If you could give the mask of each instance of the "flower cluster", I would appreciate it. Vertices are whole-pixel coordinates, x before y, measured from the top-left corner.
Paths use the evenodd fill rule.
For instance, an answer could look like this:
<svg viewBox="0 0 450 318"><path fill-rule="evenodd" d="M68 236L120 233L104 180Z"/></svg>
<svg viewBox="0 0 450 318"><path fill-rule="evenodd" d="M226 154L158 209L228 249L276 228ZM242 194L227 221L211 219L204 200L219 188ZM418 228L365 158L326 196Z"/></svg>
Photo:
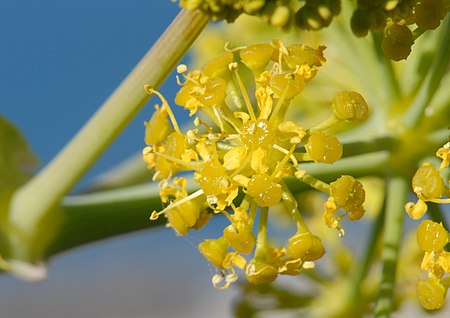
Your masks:
<svg viewBox="0 0 450 318"><path fill-rule="evenodd" d="M426 31L438 28L448 11L445 0L381 0L377 1L369 0L358 0L350 20L350 24L354 35L361 37L365 36L371 31L385 31L381 47L385 55L396 62L405 59L410 55L412 46L416 38ZM329 25L335 16L341 12L341 0L279 0L273 1L261 0L180 0L180 6L189 10L194 10L198 9L211 16L213 20L225 20L230 23L242 14L258 16L271 25L285 29L294 26L303 30L318 30Z"/></svg>
<svg viewBox="0 0 450 318"><path fill-rule="evenodd" d="M416 172L412 180L412 187L418 198L418 202L408 202L404 207L411 218L416 220L421 218L426 212L428 208L426 202L442 203L450 203L450 199L443 198L444 196L449 197L450 192L449 187L447 187L442 177L441 172L450 165L450 141L436 152L436 156L442 160L442 161L438 170L428 162L425 162Z"/></svg>
<svg viewBox="0 0 450 318"><path fill-rule="evenodd" d="M417 35L426 30L432 30L437 28L447 12L444 0L408 0L392 1L386 0L378 1L362 0L357 2L357 8L354 12L351 19L351 25L353 33L358 36L366 36L370 30L375 31L384 30L385 34L382 44L382 48L385 55L391 59L397 61L407 58L411 52L411 48ZM410 28L415 26L421 30L414 35Z"/></svg>
<svg viewBox="0 0 450 318"><path fill-rule="evenodd" d="M194 118L195 128L182 133L169 105L162 95L149 86L145 86L148 93L158 95L162 102L146 126L146 146L143 151L143 157L149 168L154 170L154 180L160 180L160 197L167 207L161 211L152 213L151 220L164 214L177 234L184 235L192 228L200 229L213 214L223 214L230 222L219 238L206 240L198 245L199 250L219 271L213 278L214 287L225 288L238 278L234 267L245 269L247 279L252 283L261 284L274 281L279 274L296 275L304 268L312 267L326 252L320 238L312 233L303 219L293 195L284 181L286 177L295 178L327 194L329 198L325 205L324 223L344 234L339 222L346 214L351 221L360 219L364 213L365 192L360 182L346 174L330 184L317 179L301 168L300 162L334 163L342 157L343 147L335 136L326 132L332 126L342 122L365 120L370 112L361 94L350 91L339 92L332 102L333 112L328 119L307 130L295 122L284 119L291 101L302 92L305 86L316 74L325 61L323 54L325 47L314 48L297 44L286 46L279 40L268 43L251 45L230 50L210 61L200 70L189 71L184 64L178 67L180 89L174 102L187 109ZM277 248L267 242L268 209L277 205L284 206L298 228L285 247ZM192 171L200 189L190 194L186 189L186 178L171 178L180 171ZM256 88L251 96L246 89L252 84ZM255 80L250 85L244 85L251 76ZM253 252L253 256L248 261L244 256ZM259 223L255 235L254 231L256 219Z"/></svg>
<svg viewBox="0 0 450 318"><path fill-rule="evenodd" d="M428 271L428 280L419 280L416 284L416 292L419 300L423 307L429 310L436 310L443 306L446 294L450 284L450 276L445 276L446 273L450 273L450 253L444 250L449 240L449 234L442 224L428 220L424 220L419 226L417 232L417 241L421 250L425 252L420 269ZM442 171L450 165L450 141L437 151L436 156L442 160L439 169L434 168L430 163L426 162L417 170L413 178L412 183L413 191L418 195L418 203L410 202L405 205L405 208L410 217L414 219L420 219L426 212L428 207L426 202L443 203L450 203L450 198L443 198L443 196L449 197L450 192L441 175Z"/></svg>
<svg viewBox="0 0 450 318"><path fill-rule="evenodd" d="M259 16L270 24L277 27L286 28L295 25L300 28L309 30L312 29L316 30L329 25L335 15L339 14L341 7L340 0L306 0L302 2L295 0L279 0L275 1L265 0L236 0L232 1L228 0L180 0L180 5L188 10L199 9L209 15L215 20L221 20L225 19L228 22L232 22L240 15L244 13L250 15L254 15Z"/></svg>
<svg viewBox="0 0 450 318"><path fill-rule="evenodd" d="M443 226L444 225L428 220L424 220L419 226L417 232L417 240L419 247L425 252L420 269L428 271L428 280L419 280L416 284L416 292L419 300L423 307L428 310L436 310L443 306L447 291L450 286L450 276L444 277L445 273L450 273L450 253L444 250L449 240L449 234Z"/></svg>

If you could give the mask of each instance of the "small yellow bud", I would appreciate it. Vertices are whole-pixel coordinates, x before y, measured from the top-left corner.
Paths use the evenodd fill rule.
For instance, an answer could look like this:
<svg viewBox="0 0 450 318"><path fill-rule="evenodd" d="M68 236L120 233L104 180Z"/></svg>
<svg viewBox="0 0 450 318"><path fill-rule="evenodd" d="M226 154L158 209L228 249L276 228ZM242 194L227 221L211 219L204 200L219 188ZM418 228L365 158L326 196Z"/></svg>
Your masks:
<svg viewBox="0 0 450 318"><path fill-rule="evenodd" d="M244 158L246 157L247 153L247 148L243 147L234 147L233 149L227 152L224 156L224 162L223 167L228 171L234 170L240 167Z"/></svg>
<svg viewBox="0 0 450 318"><path fill-rule="evenodd" d="M364 120L368 117L369 113L369 109L367 104L363 97L359 93L351 91L340 91L334 98L332 106L336 116L341 119L350 121L357 120L359 121Z"/></svg>
<svg viewBox="0 0 450 318"><path fill-rule="evenodd" d="M274 51L274 47L269 44L254 44L256 45L251 45L241 50L240 53L241 60L250 70L259 72L263 71L266 66L270 61L272 55Z"/></svg>
<svg viewBox="0 0 450 318"><path fill-rule="evenodd" d="M440 223L434 222L430 220L425 220L418 226L417 233L417 241L420 248L425 251L441 252L446 245L448 241L448 233L444 227Z"/></svg>
<svg viewBox="0 0 450 318"><path fill-rule="evenodd" d="M226 78L229 74L229 72L228 65L233 62L233 55L231 52L227 52L211 60L206 64L203 66L202 71L205 75L212 77L222 77Z"/></svg>
<svg viewBox="0 0 450 318"><path fill-rule="evenodd" d="M424 200L418 199L417 203L411 202L406 203L404 207L409 216L414 220L418 220L419 219L426 213L427 209L427 205Z"/></svg>
<svg viewBox="0 0 450 318"><path fill-rule="evenodd" d="M424 200L429 199L433 199L438 198L442 196L445 190L445 185L443 180L438 170L433 167L430 163L424 163L416 172L412 180L412 185L413 191L420 197L421 195Z"/></svg>
<svg viewBox="0 0 450 318"><path fill-rule="evenodd" d="M217 238L219 239L214 239L206 240L198 245L198 249L203 256L215 266L218 268L223 268L223 262L227 256L228 250L228 241L223 237Z"/></svg>
<svg viewBox="0 0 450 318"><path fill-rule="evenodd" d="M426 280L419 280L416 284L416 293L420 303L425 309L430 310L435 310L439 309L443 306L447 290L441 285L437 279L432 279Z"/></svg>
<svg viewBox="0 0 450 318"><path fill-rule="evenodd" d="M151 145L158 144L162 142L166 139L169 134L173 132L173 128L172 128L168 119L168 114L166 110L162 106L162 109L155 105L155 109L156 109L149 122L144 123L146 127L145 134L145 141L147 145Z"/></svg>
<svg viewBox="0 0 450 318"><path fill-rule="evenodd" d="M227 240L232 248L233 248L238 252L244 254L248 254L253 250L255 243L255 237L250 226L243 222L237 222L228 226L224 230L224 236Z"/></svg>
<svg viewBox="0 0 450 318"><path fill-rule="evenodd" d="M323 246L320 238L314 235L309 232L305 233L298 233L289 239L289 243L287 248L289 255L293 258L299 258L303 261L315 261L321 258L326 252Z"/></svg>
<svg viewBox="0 0 450 318"><path fill-rule="evenodd" d="M189 231L189 230L195 226L199 218L201 210L199 205L195 201L191 200L183 203L171 209L168 209L165 214L168 220L170 226L174 229L177 234L182 235L186 235Z"/></svg>
<svg viewBox="0 0 450 318"><path fill-rule="evenodd" d="M306 150L313 160L317 162L321 162L330 164L335 162L342 157L343 149L342 145L336 137L332 135L328 135L320 132L316 132L311 134L306 145Z"/></svg>
<svg viewBox="0 0 450 318"><path fill-rule="evenodd" d="M267 284L273 282L277 278L278 274L278 269L274 266L263 260L255 257L247 264L246 271L246 276L248 281L254 284Z"/></svg>
<svg viewBox="0 0 450 318"><path fill-rule="evenodd" d="M331 188L331 196L334 198L337 205L343 208L350 213L349 220L353 221L358 219L362 217L365 211L363 207L365 200L365 191L362 183L351 176L343 175L335 181L330 184Z"/></svg>
<svg viewBox="0 0 450 318"><path fill-rule="evenodd" d="M273 178L266 174L255 174L250 180L248 184L247 190L247 194L253 197L256 203L261 207L272 206L280 202L282 193L280 185L274 182Z"/></svg>

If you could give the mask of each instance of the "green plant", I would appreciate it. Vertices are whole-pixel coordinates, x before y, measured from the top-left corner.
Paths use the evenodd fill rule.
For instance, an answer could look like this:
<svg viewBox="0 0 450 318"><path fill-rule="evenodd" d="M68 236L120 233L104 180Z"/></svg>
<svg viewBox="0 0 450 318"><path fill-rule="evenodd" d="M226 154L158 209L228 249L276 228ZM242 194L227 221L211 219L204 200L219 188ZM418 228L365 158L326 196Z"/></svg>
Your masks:
<svg viewBox="0 0 450 318"><path fill-rule="evenodd" d="M73 140L43 171L33 177L21 168L24 162L32 162L24 141L9 123L2 121L3 141L14 137L22 147L4 161L0 190L1 226L1 267L29 279L42 279L44 260L56 253L81 244L146 227L141 218L162 202L169 204L166 209L152 214L152 220L164 214L178 235L202 226L213 213L222 213L231 220L222 238L206 241L199 246L200 252L219 269L213 281L217 287L226 287L237 278L233 266L245 267L248 281L258 284L273 282L278 274L296 275L302 272L316 283L317 290L302 296L275 286L246 287L242 302L237 308L237 314L247 317L261 310L247 296L257 293L285 299L276 304L281 308L302 308L318 316L337 317L373 312L376 317L387 317L396 307L396 301L408 293L394 286L411 286L418 278L397 273L397 267L417 253L401 254L404 209L410 185L420 201L406 204L406 211L415 219L420 218L428 208L435 223L422 223L419 227L419 244L425 255L421 268L429 272L429 279L417 281L417 294L425 308L432 310L441 307L448 285L446 244L447 226L438 205L448 203L448 171L449 157L448 130L450 110L449 94L450 24L447 1L358 1L354 4L337 1L268 1L261 0L220 1L180 1L185 8L138 66ZM140 186L62 199L81 176L152 94L158 94L163 104L148 123L144 158L150 168L156 168L154 180L162 180L162 186ZM187 72L185 65L177 68L184 79L175 101L193 114L203 111L210 119L199 118L193 123L206 128L183 131L176 122L168 102L156 90L211 19L235 20L242 14L257 15L273 27L267 27L240 18L232 25L205 32L221 32L230 38L225 54L207 64L199 71ZM363 255L351 255L335 232L333 236L321 233L321 221L345 235L341 220L345 214L351 221L363 217L365 200L373 230ZM266 236L269 210L281 201L297 228L284 248L273 247ZM335 267L329 274L310 268L325 252L323 245L333 247L330 252ZM265 43L233 44L233 33L242 27ZM325 214L315 211L311 216L297 206L314 199L323 200ZM304 30L319 30L318 36L309 34L311 47L298 44L291 39ZM135 211L126 221L109 218L124 206ZM329 299L337 286L346 286L335 302L320 306L320 300ZM170 179L178 170L194 170L193 181L188 178ZM81 230L105 222L111 222L100 234ZM366 278L379 264L383 267L379 282ZM435 169L429 159L438 148L440 167ZM328 200L306 191L309 186L327 194ZM381 192L371 188L368 180L369 176L386 190ZM247 263L242 255L251 252L256 242L254 257ZM257 212L260 220L257 235L252 230ZM384 206L377 210L370 203L378 198ZM200 44L196 48L199 58L208 50ZM371 38L357 39L349 32L349 24L354 35L364 36L371 32ZM327 58L328 71L316 73ZM421 58L424 51L433 52L433 58ZM436 238L443 239L430 247L427 242ZM248 91L254 86L256 103ZM283 35L274 27L292 31ZM335 215L341 207L345 210L342 215ZM350 270L350 258L356 269Z"/></svg>

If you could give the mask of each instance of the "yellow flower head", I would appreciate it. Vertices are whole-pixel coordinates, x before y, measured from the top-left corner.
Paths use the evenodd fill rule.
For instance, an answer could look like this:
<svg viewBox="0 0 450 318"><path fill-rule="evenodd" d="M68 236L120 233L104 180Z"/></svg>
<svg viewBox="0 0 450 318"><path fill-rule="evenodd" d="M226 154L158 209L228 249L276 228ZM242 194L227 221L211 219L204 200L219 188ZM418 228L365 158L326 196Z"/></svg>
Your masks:
<svg viewBox="0 0 450 318"><path fill-rule="evenodd" d="M288 188L282 180L287 177L294 177L326 193L332 193L336 201L336 209L341 207L347 210L351 220L359 219L363 215L364 190L358 181L349 178L346 192L315 179L300 168L299 162L313 161L329 164L339 160L342 154L342 146L336 136L323 132L330 126L330 119L325 120L323 124L307 129L292 121L284 119L290 104L304 90L307 83L312 80L325 61L323 54L325 47L314 48L297 44L286 46L281 41L275 40L269 43L251 45L230 50L209 62L200 70L189 71L184 64L178 67L180 89L174 102L190 111L191 116L196 115L194 122L195 127L185 134L181 132L169 104L161 94L146 85L148 93L158 95L163 102L146 126L146 147L142 154L150 169L155 169L154 180L161 180L161 200L168 205L164 210L152 214L152 220L164 214L178 235L182 235L205 224L209 215L222 212L231 222L223 231L223 237L215 240L207 240L199 245L199 251L220 271L213 279L213 284L219 288L225 288L237 278L233 267L246 268L247 279L254 283L267 283L275 280L278 274L297 275L305 266L310 267L326 253L319 237L312 235L307 228ZM268 209L282 203L291 213L300 233L289 240L288 248L277 249L269 246L266 240ZM331 115L333 123L366 119L367 107L361 95L345 92L341 100L347 101L342 117ZM187 170L193 171L194 181L198 183L198 190L190 195L186 190L186 179L175 178L171 187L169 180L179 172ZM254 257L247 265L241 254L251 254L254 250ZM260 213L257 235L253 233L255 218ZM247 87L254 85L254 93L250 94ZM248 80L252 76L254 81L249 85Z"/></svg>

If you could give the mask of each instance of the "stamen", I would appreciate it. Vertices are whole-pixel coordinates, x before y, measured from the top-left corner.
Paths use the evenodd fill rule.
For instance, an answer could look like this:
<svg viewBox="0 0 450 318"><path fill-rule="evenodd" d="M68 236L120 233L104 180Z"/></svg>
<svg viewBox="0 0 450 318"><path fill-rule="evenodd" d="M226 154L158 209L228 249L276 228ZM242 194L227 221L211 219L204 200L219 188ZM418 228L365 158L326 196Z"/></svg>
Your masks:
<svg viewBox="0 0 450 318"><path fill-rule="evenodd" d="M149 94L156 94L161 100L163 104L163 105L166 109L176 132L180 133L180 130L178 124L174 115L167 101L162 94L155 90L149 85L145 85L144 88L147 92Z"/></svg>
<svg viewBox="0 0 450 318"><path fill-rule="evenodd" d="M231 216L227 211L223 210L220 211L220 212L225 215L230 222L233 223L233 220Z"/></svg>
<svg viewBox="0 0 450 318"><path fill-rule="evenodd" d="M233 52L241 50L246 48L248 46L238 46L234 48L231 48L231 41L227 41L224 46L224 50L227 52L229 52L233 53Z"/></svg>
<svg viewBox="0 0 450 318"><path fill-rule="evenodd" d="M315 263L311 261L306 261L302 264L302 268L305 269L314 269L315 267Z"/></svg>
<svg viewBox="0 0 450 318"><path fill-rule="evenodd" d="M186 72L187 70L187 66L184 64L179 64L176 69L176 70L178 74L182 74Z"/></svg>
<svg viewBox="0 0 450 318"><path fill-rule="evenodd" d="M292 79L288 79L288 82L286 86L283 91L283 92L274 109L269 120L269 124L274 122L273 121L275 120L276 116L280 110L283 105L286 98L287 93L290 88L292 81Z"/></svg>
<svg viewBox="0 0 450 318"><path fill-rule="evenodd" d="M235 62L231 63L230 62L229 69L233 72L238 83L239 88L244 99L245 104L248 112L252 120L256 121L256 117L247 92L245 87L239 75L238 70L238 64Z"/></svg>
<svg viewBox="0 0 450 318"><path fill-rule="evenodd" d="M196 170L200 168L200 164L199 164L196 162L186 162L178 158L173 157L164 153L154 151L153 153L164 158L168 160L184 166L191 170Z"/></svg>
<svg viewBox="0 0 450 318"><path fill-rule="evenodd" d="M276 174L280 171L290 158L292 155L296 147L295 145L292 145L291 148L284 158L279 162L274 170L271 175L271 178L275 178ZM278 146L280 148L284 150L286 149L284 149ZM278 149L274 147L275 149L280 150Z"/></svg>
<svg viewBox="0 0 450 318"><path fill-rule="evenodd" d="M311 128L306 131L309 134L311 134L315 132L319 132L329 128L343 121L343 120L339 118L334 114L333 114L326 120Z"/></svg>
<svg viewBox="0 0 450 318"><path fill-rule="evenodd" d="M278 144L273 144L272 147L277 150L287 155L288 155L290 151L287 150L282 147L277 145ZM293 153L292 152L289 156L290 159L292 160L293 164L297 166L298 164L298 162Z"/></svg>
<svg viewBox="0 0 450 318"><path fill-rule="evenodd" d="M246 168L248 164L251 160L253 152L249 153L239 167L239 168L234 171L230 177L231 178L232 178L238 174L244 169Z"/></svg>
<svg viewBox="0 0 450 318"><path fill-rule="evenodd" d="M216 116L219 124L219 128L220 128L222 134L224 133L224 129L223 122L219 113L218 108L219 107L215 106L213 108L214 113Z"/></svg>
<svg viewBox="0 0 450 318"><path fill-rule="evenodd" d="M305 174L301 180L305 183L316 189L329 195L331 195L331 189L330 185L308 174Z"/></svg>
<svg viewBox="0 0 450 318"><path fill-rule="evenodd" d="M256 216L257 210L258 210L258 206L254 200L249 197L251 196L246 195L244 199L245 202L245 199L249 199L247 200L250 201L250 205L249 216L251 221L250 226L252 229L253 227Z"/></svg>
<svg viewBox="0 0 450 318"><path fill-rule="evenodd" d="M212 281L214 288L221 290L227 289L230 285L231 283L227 278L228 275L222 272L219 273L213 276ZM225 278L225 284L221 285L223 286L220 285Z"/></svg>
<svg viewBox="0 0 450 318"><path fill-rule="evenodd" d="M150 220L156 220L159 216L164 214L168 211L181 205L199 196L204 194L203 190L201 189L200 189L186 197L171 204L164 209L159 212L155 211L153 211L150 217Z"/></svg>

